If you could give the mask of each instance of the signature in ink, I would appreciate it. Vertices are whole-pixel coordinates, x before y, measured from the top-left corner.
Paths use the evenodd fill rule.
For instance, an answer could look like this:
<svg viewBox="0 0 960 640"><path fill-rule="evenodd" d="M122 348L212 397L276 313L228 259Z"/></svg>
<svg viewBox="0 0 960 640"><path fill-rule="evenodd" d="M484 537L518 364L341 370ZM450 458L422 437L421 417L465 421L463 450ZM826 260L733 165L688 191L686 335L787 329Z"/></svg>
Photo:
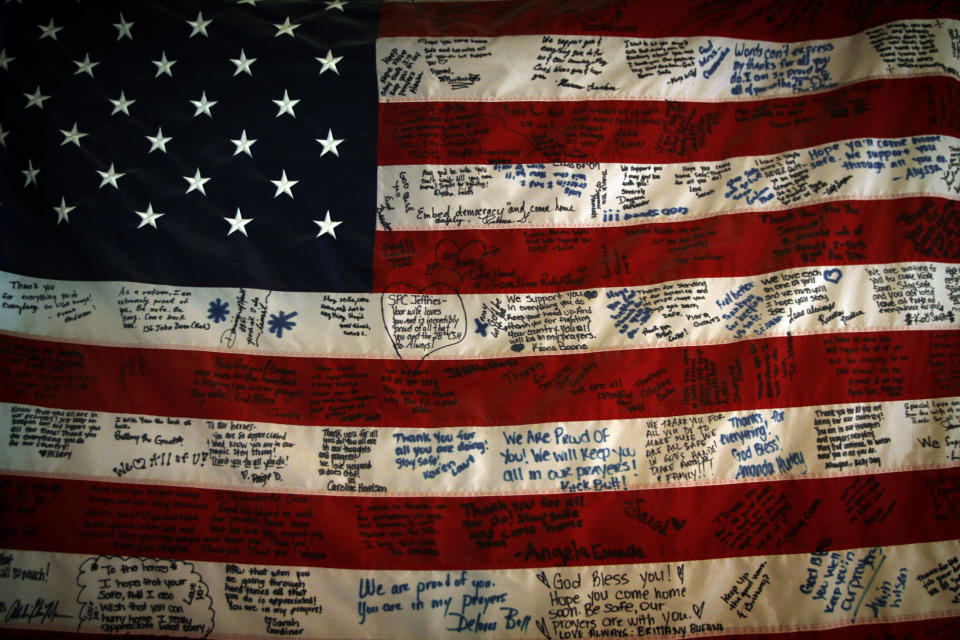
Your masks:
<svg viewBox="0 0 960 640"><path fill-rule="evenodd" d="M31 623L38 622L42 624L53 620L57 618L69 618L73 616L58 613L60 600L54 600L48 601L42 597L37 597L33 602L27 603L23 603L18 599L11 604L4 617L4 622L19 621L24 620Z"/></svg>

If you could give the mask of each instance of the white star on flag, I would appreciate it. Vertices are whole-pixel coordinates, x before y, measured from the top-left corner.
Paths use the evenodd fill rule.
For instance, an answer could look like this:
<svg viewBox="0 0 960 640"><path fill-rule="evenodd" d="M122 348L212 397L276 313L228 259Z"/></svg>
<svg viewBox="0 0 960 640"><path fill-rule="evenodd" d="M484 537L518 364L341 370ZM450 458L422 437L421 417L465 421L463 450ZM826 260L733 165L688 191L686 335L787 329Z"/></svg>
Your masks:
<svg viewBox="0 0 960 640"><path fill-rule="evenodd" d="M325 11L328 11L332 9L337 9L344 13L344 6L348 3L344 0L334 0L326 2L326 6Z"/></svg>
<svg viewBox="0 0 960 640"><path fill-rule="evenodd" d="M291 188L299 182L295 180L288 180L284 170L280 179L278 180L271 180L272 183L278 187L274 197L278 197L281 193L285 193L293 199Z"/></svg>
<svg viewBox="0 0 960 640"><path fill-rule="evenodd" d="M250 67L257 59L255 58L247 58L243 49L241 49L241 53L239 58L230 60L236 67L234 76L238 75L242 72L252 76L252 71Z"/></svg>
<svg viewBox="0 0 960 640"><path fill-rule="evenodd" d="M285 113L287 113L295 118L295 114L293 110L294 106L300 102L300 100L291 100L288 95L287 91L285 89L282 99L273 101L279 108L279 110L275 117L279 117Z"/></svg>
<svg viewBox="0 0 960 640"><path fill-rule="evenodd" d="M4 130L1 125L0 128L0 146L6 147L5 139L10 132Z"/></svg>
<svg viewBox="0 0 960 640"><path fill-rule="evenodd" d="M75 206L68 206L65 201L65 197L61 197L61 201L59 205L54 207L54 209L58 215L57 223L58 225L62 222L66 222L69 223L69 219L68 214L76 208Z"/></svg>
<svg viewBox="0 0 960 640"><path fill-rule="evenodd" d="M337 63L343 59L343 56L333 57L331 49L330 51L329 49L325 57L316 57L315 59L323 65L319 73L321 76L326 70L331 70L338 75Z"/></svg>
<svg viewBox="0 0 960 640"><path fill-rule="evenodd" d="M113 162L111 164L107 171L101 171L97 170L97 172L102 178L99 188L102 188L108 184L109 184L118 190L117 180L125 174L120 172L115 171Z"/></svg>
<svg viewBox="0 0 960 640"><path fill-rule="evenodd" d="M233 155L237 155L241 153L245 153L252 158L252 153L250 148L256 141L256 139L247 139L245 130L243 130L239 139L230 141L235 144L236 148Z"/></svg>
<svg viewBox="0 0 960 640"><path fill-rule="evenodd" d="M154 227L152 228L157 229L156 221L161 217L165 215L164 213L154 212L152 208L152 203L148 203L148 207L145 212L135 211L136 215L140 216L141 221L137 228L141 228L148 225Z"/></svg>
<svg viewBox="0 0 960 640"><path fill-rule="evenodd" d="M28 102L25 109L32 106L36 106L41 109L43 109L43 101L49 98L51 96L42 95L38 85L36 90L33 95L25 93L23 95L28 98Z"/></svg>
<svg viewBox="0 0 960 640"><path fill-rule="evenodd" d="M337 146L345 140L343 139L334 139L332 132L332 129L328 129L328 135L326 139L317 139L315 140L323 146L320 156L322 156L329 152L339 157Z"/></svg>
<svg viewBox="0 0 960 640"><path fill-rule="evenodd" d="M129 116L128 107L137 101L135 100L126 100L123 90L120 96L118 99L108 99L114 106L114 108L110 115L114 115L118 113L122 113Z"/></svg>
<svg viewBox="0 0 960 640"><path fill-rule="evenodd" d="M157 72L155 77L159 77L161 74L165 74L172 78L172 73L171 68L178 61L174 60L169 60L166 58L165 51L162 51L162 55L160 61L150 61L157 66Z"/></svg>
<svg viewBox="0 0 960 640"><path fill-rule="evenodd" d="M230 228L227 234L228 236L237 231L238 231L247 237L247 233L244 226L253 220L253 218L243 218L238 207L234 218L224 217L222 218L230 224Z"/></svg>
<svg viewBox="0 0 960 640"><path fill-rule="evenodd" d="M57 39L56 33L63 29L62 27L56 27L53 20L52 18L47 26L40 25L36 25L41 29L42 33L39 39L43 39L48 37L54 40L58 40Z"/></svg>
<svg viewBox="0 0 960 640"><path fill-rule="evenodd" d="M195 101L193 100L189 101L196 107L196 110L192 117L197 117L203 113L212 119L212 115L210 109L213 106L217 104L217 101L210 101L207 99L204 91L200 99Z"/></svg>
<svg viewBox="0 0 960 640"><path fill-rule="evenodd" d="M275 35L275 37L285 34L295 37L293 31L301 25L297 23L291 24L289 17L286 17L284 22L280 24L274 24L278 31Z"/></svg>
<svg viewBox="0 0 960 640"><path fill-rule="evenodd" d="M159 149L164 153L166 153L165 144L170 141L173 137L165 137L162 133L162 127L158 127L158 131L156 136L145 136L151 143L151 147L148 153L152 153L154 150Z"/></svg>
<svg viewBox="0 0 960 640"><path fill-rule="evenodd" d="M14 57L8 57L6 53L6 49L0 49L0 67L4 70L8 70L8 64L17 59Z"/></svg>
<svg viewBox="0 0 960 640"><path fill-rule="evenodd" d="M193 177L187 176L182 176L190 185L185 193L189 193L192 191L197 190L205 196L206 196L204 185L211 180L208 178L203 178L200 173L199 169L198 167Z"/></svg>
<svg viewBox="0 0 960 640"><path fill-rule="evenodd" d="M335 221L331 220L329 210L326 212L324 220L313 220L314 223L317 224L320 229L316 237L318 238L323 235L328 234L336 239L335 231L334 230L338 225L342 224L342 221Z"/></svg>
<svg viewBox="0 0 960 640"><path fill-rule="evenodd" d="M132 40L131 27L135 24L132 22L126 22L121 12L120 17L120 23L114 23L113 25L118 31L117 41L125 37Z"/></svg>
<svg viewBox="0 0 960 640"><path fill-rule="evenodd" d="M83 61L73 61L78 68L73 74L76 75L83 73L87 73L92 78L94 77L93 72L93 67L97 66L100 62L91 62L88 53Z"/></svg>
<svg viewBox="0 0 960 640"><path fill-rule="evenodd" d="M202 12L198 12L197 20L193 21L185 21L193 28L189 37L191 38L198 34L208 37L206 27L212 23L212 20L205 20L202 15Z"/></svg>
<svg viewBox="0 0 960 640"><path fill-rule="evenodd" d="M60 146L70 143L74 143L78 147L80 147L79 139L88 135L87 133L79 132L77 123L75 122L71 130L60 130L64 137L64 139Z"/></svg>
<svg viewBox="0 0 960 640"><path fill-rule="evenodd" d="M28 169L20 171L25 175L26 180L25 181L24 187L31 185L29 184L37 185L37 176L40 170L33 167L32 163L32 159L28 159Z"/></svg>

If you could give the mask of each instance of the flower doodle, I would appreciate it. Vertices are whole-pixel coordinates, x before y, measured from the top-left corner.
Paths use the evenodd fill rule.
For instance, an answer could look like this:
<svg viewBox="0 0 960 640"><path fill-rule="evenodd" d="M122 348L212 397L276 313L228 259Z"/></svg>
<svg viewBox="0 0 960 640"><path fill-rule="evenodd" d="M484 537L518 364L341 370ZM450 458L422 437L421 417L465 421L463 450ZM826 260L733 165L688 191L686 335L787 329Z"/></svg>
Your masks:
<svg viewBox="0 0 960 640"><path fill-rule="evenodd" d="M298 315L298 312L294 312L287 314L280 310L277 314L271 314L268 323L270 332L276 334L278 338L282 338L283 332L292 330L296 323L291 321L292 318Z"/></svg>
<svg viewBox="0 0 960 640"><path fill-rule="evenodd" d="M230 313L228 309L229 303L218 298L210 303L208 310L208 318L213 320L216 323L226 320L227 315Z"/></svg>

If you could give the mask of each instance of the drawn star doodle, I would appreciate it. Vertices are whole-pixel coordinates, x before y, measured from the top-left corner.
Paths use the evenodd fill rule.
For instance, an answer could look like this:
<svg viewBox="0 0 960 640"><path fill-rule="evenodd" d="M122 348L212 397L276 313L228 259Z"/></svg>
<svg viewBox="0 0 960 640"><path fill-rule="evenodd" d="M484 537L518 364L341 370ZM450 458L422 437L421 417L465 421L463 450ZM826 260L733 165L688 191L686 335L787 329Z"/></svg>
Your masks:
<svg viewBox="0 0 960 640"><path fill-rule="evenodd" d="M210 302L208 312L208 318L211 319L216 323L226 320L226 318L230 313L228 309L229 303L217 298L216 300Z"/></svg>
<svg viewBox="0 0 960 640"><path fill-rule="evenodd" d="M476 324L475 333L477 333L484 337L487 337L487 330L490 324L482 322L479 318L474 318Z"/></svg>
<svg viewBox="0 0 960 640"><path fill-rule="evenodd" d="M295 322L291 322L290 319L298 315L298 311L288 314L280 310L277 314L271 314L268 322L269 328L269 332L276 333L278 338L282 338L283 331L291 331L296 324Z"/></svg>

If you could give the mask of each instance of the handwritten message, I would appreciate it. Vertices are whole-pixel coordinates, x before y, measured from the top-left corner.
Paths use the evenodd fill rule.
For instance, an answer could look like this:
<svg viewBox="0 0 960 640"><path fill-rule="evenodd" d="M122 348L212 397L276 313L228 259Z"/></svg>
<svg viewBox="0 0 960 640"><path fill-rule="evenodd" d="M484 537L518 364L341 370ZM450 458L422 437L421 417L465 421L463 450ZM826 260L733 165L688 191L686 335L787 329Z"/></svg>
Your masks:
<svg viewBox="0 0 960 640"><path fill-rule="evenodd" d="M318 597L309 593L306 582L312 575L311 569L296 569L226 564L223 590L223 596L230 611L241 611L256 612L262 615L265 632L270 635L291 636L300 635L313 625L323 612L323 607L318 601Z"/></svg>
<svg viewBox="0 0 960 640"><path fill-rule="evenodd" d="M81 589L77 599L81 605L80 628L112 633L153 631L173 633L192 633L205 637L213 631L215 614L209 588L192 563L181 561L109 556L90 557L81 565L77 580Z"/></svg>
<svg viewBox="0 0 960 640"><path fill-rule="evenodd" d="M435 351L461 342L466 335L466 314L462 300L455 290L445 285L439 284L428 287L417 294L395 293L386 292L380 297L384 326L397 354L410 368L415 369L423 359Z"/></svg>
<svg viewBox="0 0 960 640"><path fill-rule="evenodd" d="M359 580L357 596L357 621L361 626L369 623L388 624L391 617L403 617L405 612L414 611L438 621L446 631L457 633L468 632L476 634L509 631L526 632L531 620L531 615L523 615L519 609L510 605L510 594L484 573L473 571L446 572L432 579L409 582L388 582L380 577L364 577Z"/></svg>

